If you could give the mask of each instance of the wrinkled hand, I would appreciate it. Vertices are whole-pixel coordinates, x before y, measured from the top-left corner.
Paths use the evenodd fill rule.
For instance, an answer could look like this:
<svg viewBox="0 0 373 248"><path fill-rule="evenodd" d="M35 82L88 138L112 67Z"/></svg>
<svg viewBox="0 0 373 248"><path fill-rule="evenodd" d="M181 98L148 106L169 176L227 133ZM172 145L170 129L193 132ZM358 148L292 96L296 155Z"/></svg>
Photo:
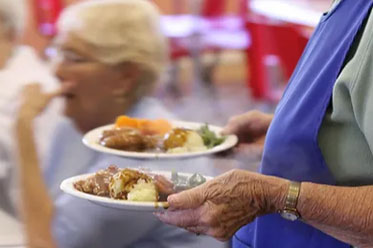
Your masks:
<svg viewBox="0 0 373 248"><path fill-rule="evenodd" d="M36 83L34 83L25 86L22 91L23 102L19 110L19 117L24 117L33 119L34 118L43 111L51 100L52 99L62 93L62 89L51 93L46 93L42 92L41 85Z"/></svg>
<svg viewBox="0 0 373 248"><path fill-rule="evenodd" d="M263 141L273 117L273 115L264 113L256 110L250 111L244 114L232 117L228 122L223 131L223 134L234 134L238 136L240 142L245 143L251 143L259 141Z"/></svg>
<svg viewBox="0 0 373 248"><path fill-rule="evenodd" d="M266 134L273 117L273 115L254 110L241 115L234 116L229 120L227 124L224 128L222 134L225 135L234 134L238 136L239 142L237 146L227 153L221 155L234 158L240 160L248 158L255 159L260 159L263 149Z"/></svg>
<svg viewBox="0 0 373 248"><path fill-rule="evenodd" d="M228 240L239 228L252 221L257 217L269 213L273 213L282 208L288 187L288 181L284 179L267 176L242 170L233 170L193 189L169 196L168 201L170 206L167 211L154 213L158 218L165 223L183 228L191 232L208 235L222 241Z"/></svg>

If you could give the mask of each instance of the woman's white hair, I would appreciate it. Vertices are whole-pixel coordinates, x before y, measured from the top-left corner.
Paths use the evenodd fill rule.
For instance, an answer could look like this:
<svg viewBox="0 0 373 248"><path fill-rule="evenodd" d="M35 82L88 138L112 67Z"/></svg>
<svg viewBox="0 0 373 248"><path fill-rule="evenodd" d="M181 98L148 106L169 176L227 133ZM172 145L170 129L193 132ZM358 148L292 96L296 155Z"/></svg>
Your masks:
<svg viewBox="0 0 373 248"><path fill-rule="evenodd" d="M25 12L26 8L24 0L0 0L0 15L3 27L12 32L16 35L20 35L23 32L25 19Z"/></svg>
<svg viewBox="0 0 373 248"><path fill-rule="evenodd" d="M100 62L108 64L117 64L125 62L129 62L138 65L141 70L151 74L151 81L157 80L164 68L167 61L167 46L166 40L161 31L160 24L160 16L156 6L152 3L146 0L90 0L73 5L65 9L59 19L57 27L61 35L72 34L95 48L91 55Z"/></svg>

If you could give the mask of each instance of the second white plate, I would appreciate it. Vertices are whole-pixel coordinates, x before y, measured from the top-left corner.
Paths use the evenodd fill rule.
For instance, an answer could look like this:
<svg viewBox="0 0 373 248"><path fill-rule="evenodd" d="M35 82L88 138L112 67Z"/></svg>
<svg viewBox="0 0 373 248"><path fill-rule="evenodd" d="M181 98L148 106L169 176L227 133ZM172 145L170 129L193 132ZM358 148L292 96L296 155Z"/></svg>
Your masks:
<svg viewBox="0 0 373 248"><path fill-rule="evenodd" d="M128 211L139 211L148 212L161 211L165 210L168 206L168 202L142 202L123 200L119 200L106 197L98 196L86 193L79 191L74 187L74 183L87 178L90 176L94 175L94 173L90 173L72 177L64 180L60 185L60 189L66 193L79 198L90 201L95 204L106 207ZM150 171L152 173L165 176L167 178L171 178L171 172L167 171ZM179 175L184 176L190 176L193 174L187 173L179 173ZM206 180L211 180L212 177L205 176Z"/></svg>
<svg viewBox="0 0 373 248"><path fill-rule="evenodd" d="M138 152L124 151L105 147L99 144L99 140L101 136L103 131L113 129L114 124L110 124L105 126L94 129L85 134L83 138L83 143L90 148L97 151L114 155L131 158L146 159L171 159L188 158L205 155L221 152L231 148L237 144L238 140L237 136L233 135L228 135L223 143L210 149L203 151L192 152L184 153L166 153L162 152L156 153L142 152ZM206 124L200 123L177 121L171 121L172 127L179 127L191 129L196 130ZM208 125L210 130L214 132L218 135L221 133L222 129L223 128L211 125Z"/></svg>

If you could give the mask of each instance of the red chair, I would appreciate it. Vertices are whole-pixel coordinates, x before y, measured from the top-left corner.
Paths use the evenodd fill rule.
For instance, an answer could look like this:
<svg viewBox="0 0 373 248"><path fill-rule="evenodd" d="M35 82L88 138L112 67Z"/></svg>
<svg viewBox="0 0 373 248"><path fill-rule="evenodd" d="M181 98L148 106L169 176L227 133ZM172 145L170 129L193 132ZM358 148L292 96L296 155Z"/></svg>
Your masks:
<svg viewBox="0 0 373 248"><path fill-rule="evenodd" d="M288 23L279 22L275 22L262 17L256 17L252 14L245 25L250 33L251 41L251 46L247 51L247 55L249 63L249 70L248 87L250 88L251 94L255 99L260 99L278 101L284 87L293 72L300 57L308 41L308 37L304 34L304 27ZM274 72L269 69L277 66L277 77L273 78Z"/></svg>
<svg viewBox="0 0 373 248"><path fill-rule="evenodd" d="M282 91L293 72L300 57L308 41L308 37L304 31L305 27L299 25L271 20L267 17L260 16L254 13L250 7L250 0L240 0L240 13L234 17L235 22L230 27L231 22L226 22L226 16L223 14L225 1L221 0L205 0L202 9L202 13L205 19L209 20L210 26L207 30L206 37L211 36L215 30L223 30L223 35L227 36L231 32L236 32L241 30L246 26L246 34L250 41L237 46L231 46L236 41L233 39L222 43L210 42L208 47L212 48L219 51L226 49L243 48L247 50L248 72L248 85L252 96L256 99L262 99L266 100L277 101L282 94Z"/></svg>

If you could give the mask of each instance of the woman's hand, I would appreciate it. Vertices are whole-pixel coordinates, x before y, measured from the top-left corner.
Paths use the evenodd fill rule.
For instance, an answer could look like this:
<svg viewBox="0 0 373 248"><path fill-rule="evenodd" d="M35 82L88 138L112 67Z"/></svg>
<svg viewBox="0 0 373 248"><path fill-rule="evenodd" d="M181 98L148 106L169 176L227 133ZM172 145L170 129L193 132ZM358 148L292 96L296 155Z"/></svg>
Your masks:
<svg viewBox="0 0 373 248"><path fill-rule="evenodd" d="M228 240L239 228L252 221L257 217L266 214L275 212L283 207L289 182L284 179L262 175L241 170L233 170L205 183L193 189L169 196L168 201L170 206L167 211L154 213L160 220L168 224L178 226L195 233L208 235L222 241Z"/></svg>
<svg viewBox="0 0 373 248"><path fill-rule="evenodd" d="M52 99L57 96L61 94L62 90L60 90L50 93L46 93L42 92L42 89L40 84L34 83L25 86L22 91L23 99L23 101L20 107L18 117L20 118L24 118L33 119L43 111L51 100Z"/></svg>
<svg viewBox="0 0 373 248"><path fill-rule="evenodd" d="M235 116L230 119L228 123L223 130L223 134L234 134L238 136L240 143L263 143L266 134L269 126L273 118L273 115L254 110L241 115Z"/></svg>
<svg viewBox="0 0 373 248"><path fill-rule="evenodd" d="M266 135L269 126L274 115L264 113L254 110L241 115L235 116L231 118L225 127L222 133L224 135L234 134L238 136L239 142L237 146L230 150L219 154L214 161L214 167L223 168L223 171L227 171L227 168L232 167L230 164L238 162L240 164L238 167L252 170L256 170L261 159Z"/></svg>

